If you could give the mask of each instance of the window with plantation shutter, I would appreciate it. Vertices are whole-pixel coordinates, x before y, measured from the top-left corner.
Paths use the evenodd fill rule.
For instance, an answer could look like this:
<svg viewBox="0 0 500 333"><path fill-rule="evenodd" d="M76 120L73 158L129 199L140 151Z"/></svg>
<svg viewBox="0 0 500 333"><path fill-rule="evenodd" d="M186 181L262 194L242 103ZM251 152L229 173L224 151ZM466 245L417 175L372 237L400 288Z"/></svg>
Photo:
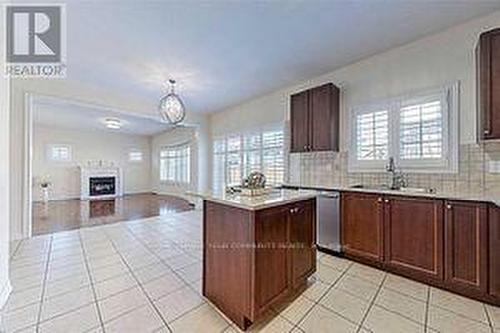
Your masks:
<svg viewBox="0 0 500 333"><path fill-rule="evenodd" d="M358 160L386 160L388 156L389 131L388 126L388 110L379 110L381 111L376 111L357 115L356 122L357 134L356 132L357 146L356 152Z"/></svg>
<svg viewBox="0 0 500 333"><path fill-rule="evenodd" d="M217 139L213 141L213 190L216 192L221 192L225 185L225 174L226 154L225 143L226 143L225 139Z"/></svg>
<svg viewBox="0 0 500 333"><path fill-rule="evenodd" d="M453 173L458 171L458 83L448 86L397 98L381 103L354 108L351 115L351 140L349 156L349 172L363 172L367 171L384 172L388 157L393 157L398 167L405 172L424 172Z"/></svg>
<svg viewBox="0 0 500 333"><path fill-rule="evenodd" d="M284 165L285 161L284 156L284 134L283 130L277 130L273 131L262 132L262 171L266 177L268 184L274 185L278 185L282 183L284 179Z"/></svg>
<svg viewBox="0 0 500 333"><path fill-rule="evenodd" d="M251 172L256 171L262 172L266 176L268 185L277 185L282 183L284 178L284 136L283 127L278 128L231 135L221 138L215 138L213 142L213 190L219 192L223 190L227 186L231 186L240 185L243 178L247 177Z"/></svg>
<svg viewBox="0 0 500 333"><path fill-rule="evenodd" d="M400 109L400 158L405 160L416 159L441 159L443 156L443 110L440 98L438 96L433 100L417 104L412 104L404 106Z"/></svg>

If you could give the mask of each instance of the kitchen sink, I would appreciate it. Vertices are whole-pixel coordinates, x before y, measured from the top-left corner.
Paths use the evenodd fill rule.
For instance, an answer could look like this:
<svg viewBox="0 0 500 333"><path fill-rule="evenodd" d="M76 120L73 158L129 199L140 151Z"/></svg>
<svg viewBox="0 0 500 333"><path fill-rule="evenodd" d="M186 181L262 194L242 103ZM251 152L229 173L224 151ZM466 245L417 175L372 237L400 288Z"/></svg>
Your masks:
<svg viewBox="0 0 500 333"><path fill-rule="evenodd" d="M389 186L381 184L382 185L370 185L358 184L356 185L350 186L351 188L358 189L378 190L387 191L389 190L394 191L399 191L409 193L427 193L432 194L436 192L436 190L432 188L407 187L402 187L398 189L391 189Z"/></svg>

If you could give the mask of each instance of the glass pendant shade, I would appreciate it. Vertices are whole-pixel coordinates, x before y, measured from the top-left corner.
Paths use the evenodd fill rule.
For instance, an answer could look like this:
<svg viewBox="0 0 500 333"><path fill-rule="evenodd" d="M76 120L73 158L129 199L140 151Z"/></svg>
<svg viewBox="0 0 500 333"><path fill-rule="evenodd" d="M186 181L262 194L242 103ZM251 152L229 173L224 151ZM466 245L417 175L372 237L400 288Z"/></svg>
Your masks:
<svg viewBox="0 0 500 333"><path fill-rule="evenodd" d="M170 92L160 99L159 109L160 115L163 121L170 123L174 125L178 124L184 120L185 114L185 109L184 105L182 101L179 97L174 91L174 87L175 81L170 80L171 88Z"/></svg>

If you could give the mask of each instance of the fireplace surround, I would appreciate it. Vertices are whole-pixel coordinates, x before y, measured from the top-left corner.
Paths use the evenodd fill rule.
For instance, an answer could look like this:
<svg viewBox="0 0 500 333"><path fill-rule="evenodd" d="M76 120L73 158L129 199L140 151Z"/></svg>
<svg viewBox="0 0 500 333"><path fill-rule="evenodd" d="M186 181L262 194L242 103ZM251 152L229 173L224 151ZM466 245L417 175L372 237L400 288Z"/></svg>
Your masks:
<svg viewBox="0 0 500 333"><path fill-rule="evenodd" d="M83 200L108 199L123 196L123 181L121 168L117 167L80 167L81 179L81 193L80 198Z"/></svg>

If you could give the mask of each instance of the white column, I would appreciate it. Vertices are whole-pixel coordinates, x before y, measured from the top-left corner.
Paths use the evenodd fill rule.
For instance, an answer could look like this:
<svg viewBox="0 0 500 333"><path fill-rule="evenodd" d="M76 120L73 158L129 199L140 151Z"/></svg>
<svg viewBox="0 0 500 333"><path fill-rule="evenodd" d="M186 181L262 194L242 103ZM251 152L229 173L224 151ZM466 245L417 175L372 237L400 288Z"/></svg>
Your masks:
<svg viewBox="0 0 500 333"><path fill-rule="evenodd" d="M11 287L9 279L9 244L10 240L9 223L9 151L10 153L9 144L9 98L10 82L1 75L0 78L0 309L4 305L11 291ZM3 72L4 69L4 42L0 47L0 67ZM4 12L0 13L0 26L4 28Z"/></svg>

